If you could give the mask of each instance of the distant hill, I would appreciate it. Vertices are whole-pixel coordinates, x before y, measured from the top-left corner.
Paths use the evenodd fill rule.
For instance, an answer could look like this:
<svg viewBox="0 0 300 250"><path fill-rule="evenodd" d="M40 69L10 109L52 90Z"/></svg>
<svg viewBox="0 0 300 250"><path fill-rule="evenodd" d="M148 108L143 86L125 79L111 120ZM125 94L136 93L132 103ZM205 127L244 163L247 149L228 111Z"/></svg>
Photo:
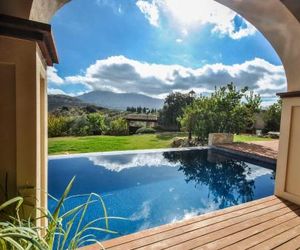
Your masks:
<svg viewBox="0 0 300 250"><path fill-rule="evenodd" d="M82 101L88 103L96 105L107 108L124 110L128 107L137 107L139 106L149 108L159 109L163 107L164 100L150 97L145 95L132 93L115 93L107 91L94 91L87 93L77 97Z"/></svg>
<svg viewBox="0 0 300 250"><path fill-rule="evenodd" d="M67 107L82 107L88 105L78 98L65 95L48 95L48 110L51 111L58 109L56 108Z"/></svg>

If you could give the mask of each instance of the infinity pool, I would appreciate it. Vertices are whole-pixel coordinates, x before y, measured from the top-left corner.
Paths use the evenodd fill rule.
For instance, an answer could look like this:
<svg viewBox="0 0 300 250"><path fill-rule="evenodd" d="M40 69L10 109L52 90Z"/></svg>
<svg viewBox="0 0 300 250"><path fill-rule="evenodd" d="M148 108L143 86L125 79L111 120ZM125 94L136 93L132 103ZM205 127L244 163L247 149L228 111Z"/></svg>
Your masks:
<svg viewBox="0 0 300 250"><path fill-rule="evenodd" d="M118 232L118 234L97 233L97 239L104 240L136 232L145 229L185 219L212 211L239 204L268 196L274 194L274 187L275 165L251 161L211 149L204 149L200 150L187 150L160 152L111 154L103 154L62 158L56 157L49 158L49 193L55 197L60 197L71 178L77 176L71 194L79 194L96 193L102 196L107 208L109 216L124 217L128 220L109 220L110 229ZM103 211L94 203L87 213L86 222L93 220L103 215ZM65 209L75 206L85 201L86 197L79 197L68 200ZM49 207L52 211L56 203L53 199L49 199Z"/></svg>

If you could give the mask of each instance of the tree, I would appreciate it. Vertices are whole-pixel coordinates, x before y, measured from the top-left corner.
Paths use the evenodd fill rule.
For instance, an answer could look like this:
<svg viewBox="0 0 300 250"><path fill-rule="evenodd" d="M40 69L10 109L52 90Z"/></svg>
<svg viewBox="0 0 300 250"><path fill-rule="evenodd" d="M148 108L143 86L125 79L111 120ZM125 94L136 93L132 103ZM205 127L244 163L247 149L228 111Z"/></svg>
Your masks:
<svg viewBox="0 0 300 250"><path fill-rule="evenodd" d="M142 113L142 107L140 106L138 107L137 108L137 113L140 113L138 114Z"/></svg>
<svg viewBox="0 0 300 250"><path fill-rule="evenodd" d="M195 94L191 91L190 93L184 94L177 92L169 94L166 98L162 109L159 113L159 123L164 126L175 130L179 130L180 128L180 123L177 119L183 115L183 109L187 106L192 104L195 98Z"/></svg>
<svg viewBox="0 0 300 250"><path fill-rule="evenodd" d="M252 130L253 132L256 121L255 115L261 112L261 106L262 100L260 95L258 94L254 94L254 93L252 90L249 95L245 95L246 102L245 105L249 114L248 115L249 121L248 119L247 125L247 129Z"/></svg>
<svg viewBox="0 0 300 250"><path fill-rule="evenodd" d="M184 109L184 114L182 118L179 117L178 119L181 125L181 127L189 133L188 138L190 141L192 138L192 132L195 131L196 119L196 110L195 105L194 103L186 107L185 111Z"/></svg>
<svg viewBox="0 0 300 250"><path fill-rule="evenodd" d="M207 142L209 133L239 133L246 128L248 121L252 119L252 114L249 110L253 108L255 105L242 102L242 100L246 95L248 88L244 88L239 91L232 83L226 86L215 89L214 93L209 96L201 96L198 98L190 105L185 108L182 116L178 119L183 127L189 132L189 138L194 133L202 143ZM254 97L249 97L249 101L251 99Z"/></svg>
<svg viewBox="0 0 300 250"><path fill-rule="evenodd" d="M264 131L265 133L271 131L280 131L280 126L282 107L282 101L280 100L276 103L275 103L269 107L268 108L264 114L265 127Z"/></svg>

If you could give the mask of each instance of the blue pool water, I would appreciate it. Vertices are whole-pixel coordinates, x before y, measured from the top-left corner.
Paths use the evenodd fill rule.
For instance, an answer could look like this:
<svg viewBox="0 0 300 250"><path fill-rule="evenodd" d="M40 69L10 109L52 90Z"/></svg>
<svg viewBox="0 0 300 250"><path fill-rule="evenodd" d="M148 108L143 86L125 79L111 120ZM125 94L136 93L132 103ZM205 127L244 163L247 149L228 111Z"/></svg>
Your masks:
<svg viewBox="0 0 300 250"><path fill-rule="evenodd" d="M145 229L189 218L193 216L224 208L238 204L272 195L274 190L275 165L246 160L211 149L191 150L141 153L130 153L115 155L94 155L70 158L55 158L49 160L49 193L55 197L60 197L72 177L77 176L71 194L79 194L96 193L101 195L105 202L109 216L118 216L127 218L129 220L110 220L109 225L111 230L119 231L117 235L113 234L96 233L98 239L102 240L132 233ZM85 221L85 223L104 215L97 202L89 208ZM85 201L87 197L77 197L67 201L65 205L66 210ZM52 211L56 204L55 200L49 199L49 207Z"/></svg>

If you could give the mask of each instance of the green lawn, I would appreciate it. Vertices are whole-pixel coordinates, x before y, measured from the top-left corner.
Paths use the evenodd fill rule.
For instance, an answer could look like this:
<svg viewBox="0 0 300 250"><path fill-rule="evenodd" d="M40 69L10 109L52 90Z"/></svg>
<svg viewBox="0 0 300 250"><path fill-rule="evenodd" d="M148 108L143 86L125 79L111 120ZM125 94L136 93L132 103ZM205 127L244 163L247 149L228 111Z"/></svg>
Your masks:
<svg viewBox="0 0 300 250"><path fill-rule="evenodd" d="M147 135L117 136L98 136L76 137L69 137L49 138L49 155L58 154L84 153L93 152L101 152L110 151L127 150L146 149L150 149L169 148L172 140L174 137L183 136L187 135L183 133L165 133L167 134L153 135L155 134ZM255 137L256 136L240 135L235 135L235 142L259 141L264 140L270 140L270 139Z"/></svg>
<svg viewBox="0 0 300 250"><path fill-rule="evenodd" d="M173 136L159 136L151 134L152 135L143 135L121 136L99 136L77 137L71 137L49 138L49 154L79 153L94 152L114 151L121 150L149 149L168 148L172 140Z"/></svg>

